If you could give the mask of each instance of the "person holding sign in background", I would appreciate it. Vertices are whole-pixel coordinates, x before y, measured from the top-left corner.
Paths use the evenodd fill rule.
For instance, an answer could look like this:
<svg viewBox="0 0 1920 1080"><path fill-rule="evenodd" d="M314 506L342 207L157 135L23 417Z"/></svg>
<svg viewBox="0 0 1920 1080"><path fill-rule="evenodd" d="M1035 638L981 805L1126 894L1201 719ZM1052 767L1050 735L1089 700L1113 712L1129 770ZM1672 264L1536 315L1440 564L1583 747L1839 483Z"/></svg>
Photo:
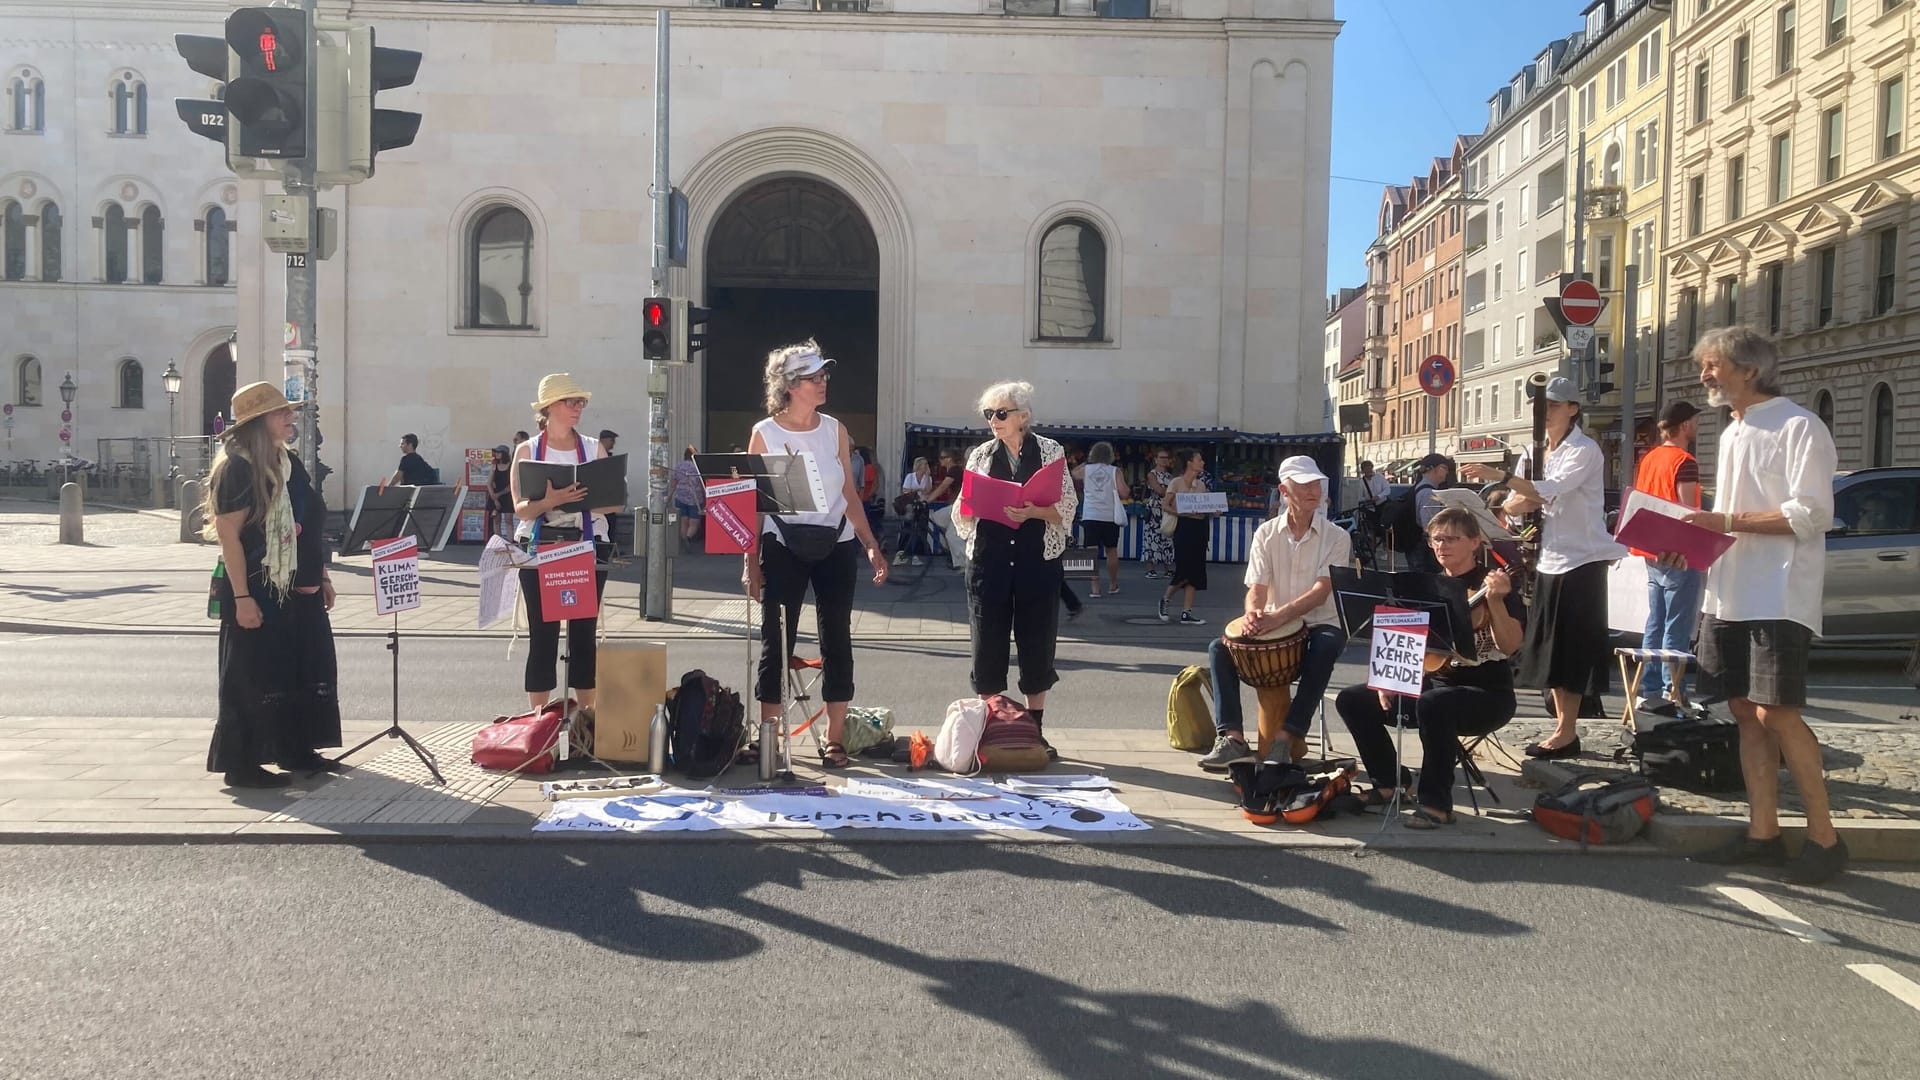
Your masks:
<svg viewBox="0 0 1920 1080"><path fill-rule="evenodd" d="M549 480L544 493L522 490L518 468L512 477L511 493L517 522L515 540L535 547L557 542L594 541L596 556L595 597L603 593L607 577L605 565L611 554L608 514L620 511L620 506L598 507L582 512L562 512L557 508L587 498L586 486L576 483L560 489ZM515 463L525 460L586 463L607 456L599 441L577 430L580 418L592 395L568 373L544 375L532 406L541 433L514 449ZM559 623L543 619L538 571L532 566L520 569L521 590L529 622L529 647L523 687L534 710L545 706L557 685ZM569 684L582 707L595 704L597 683L596 646L597 618L568 620Z"/></svg>
<svg viewBox="0 0 1920 1080"><path fill-rule="evenodd" d="M219 610L219 707L208 757L208 771L223 773L226 786L237 788L284 787L292 778L264 770L267 763L307 772L331 771L339 767L316 750L341 744L341 724L335 684L337 665L329 613L336 594L327 570L323 532L326 510L299 458L286 447L294 432L293 408L273 383L257 382L240 388L230 400L234 423L226 429L207 484L204 537L219 543L224 575L216 575L212 598Z"/></svg>
<svg viewBox="0 0 1920 1080"><path fill-rule="evenodd" d="M1174 568L1158 608L1160 622L1170 622L1169 604L1179 590L1185 589L1185 596L1179 620L1182 625L1204 625L1204 620L1196 616L1192 611L1196 590L1207 590L1207 555L1213 513L1180 512L1178 504L1179 495L1203 494L1209 490L1202 474L1205 468L1204 456L1198 449L1184 448L1174 452L1174 464L1177 474L1167 486L1162 502L1163 513L1177 514L1178 522L1172 536Z"/></svg>
<svg viewBox="0 0 1920 1080"><path fill-rule="evenodd" d="M759 551L745 554L742 583L751 599L762 600L762 649L754 688L762 723L781 717L784 676L797 641L799 613L809 585L813 589L828 731L820 752L824 768L841 769L851 764L843 742L847 712L855 691L851 622L860 558L864 550L875 584L885 584L889 566L864 513L852 467L850 437L838 420L822 411L835 361L824 357L814 340L771 350L762 376L768 417L755 424L747 453L769 455L810 453L826 494L826 505L814 512L761 516Z"/></svg>
<svg viewBox="0 0 1920 1080"><path fill-rule="evenodd" d="M1082 532L1087 546L1104 552L1109 587L1104 594L1101 589L1099 565L1096 561L1090 593L1092 599L1119 593L1119 534L1126 521L1126 503L1133 495L1114 463L1114 449L1109 441L1097 441L1090 448L1086 462L1074 469L1074 478L1083 485Z"/></svg>
<svg viewBox="0 0 1920 1080"><path fill-rule="evenodd" d="M977 401L994 437L968 451L965 473L1021 486L1052 465L1058 475L1058 492L1048 504L1025 501L1005 505L991 516L979 516L963 473L962 498L953 515L956 530L966 544L969 561L966 576L969 605L973 690L980 697L1006 692L1011 640L1018 650L1019 689L1037 726L1043 726L1048 692L1059 679L1054 665L1064 573L1061 561L1078 500L1058 442L1030 432L1033 385L1016 381L990 385Z"/></svg>
<svg viewBox="0 0 1920 1080"><path fill-rule="evenodd" d="M1431 829L1454 822L1452 792L1459 737L1489 734L1509 722L1517 709L1511 656L1519 651L1524 638L1525 609L1505 570L1488 570L1484 535L1471 512L1453 506L1436 512L1428 525L1428 541L1444 574L1464 581L1473 600L1476 661L1469 664L1446 658L1428 673L1413 711L1423 748L1415 810L1405 822L1407 828ZM1361 684L1340 691L1335 707L1355 741L1363 764L1376 787L1362 799L1369 806L1387 806L1398 788L1411 782L1408 772L1397 765L1393 739L1395 704L1390 693Z"/></svg>

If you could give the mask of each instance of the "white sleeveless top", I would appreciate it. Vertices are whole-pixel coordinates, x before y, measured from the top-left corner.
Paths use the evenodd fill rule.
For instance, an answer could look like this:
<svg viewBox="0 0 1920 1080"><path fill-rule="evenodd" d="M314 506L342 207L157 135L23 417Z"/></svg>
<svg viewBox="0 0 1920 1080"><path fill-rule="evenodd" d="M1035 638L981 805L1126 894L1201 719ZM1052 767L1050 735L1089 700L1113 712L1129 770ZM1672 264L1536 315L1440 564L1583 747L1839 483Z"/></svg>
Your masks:
<svg viewBox="0 0 1920 1080"><path fill-rule="evenodd" d="M828 500L823 512L780 515L781 519L793 524L833 525L842 524L840 540L844 541L855 536L850 521L845 520L848 508L845 494L846 472L839 455L841 426L835 418L819 412L817 426L811 431L792 431L783 427L772 416L760 421L753 428L770 454L812 453ZM776 534L771 515L762 524L763 534Z"/></svg>
<svg viewBox="0 0 1920 1080"><path fill-rule="evenodd" d="M596 438L575 432L580 445L577 450L555 450L546 447L546 433L542 431L529 441L529 459L560 463L584 463L598 458L598 443ZM586 535L582 521L590 515L582 512L562 512L554 509L541 516L543 537L551 527L582 528L582 536ZM605 514L591 514L593 530L591 536L602 541L610 539L609 525ZM516 522L515 539L524 542L532 533L533 521L521 519ZM542 496L544 492L531 493L522 491L522 498L534 498Z"/></svg>
<svg viewBox="0 0 1920 1080"><path fill-rule="evenodd" d="M1084 493L1082 505L1082 520L1124 524L1125 516L1118 492L1116 480L1118 470L1115 465L1087 463L1083 467L1083 479Z"/></svg>

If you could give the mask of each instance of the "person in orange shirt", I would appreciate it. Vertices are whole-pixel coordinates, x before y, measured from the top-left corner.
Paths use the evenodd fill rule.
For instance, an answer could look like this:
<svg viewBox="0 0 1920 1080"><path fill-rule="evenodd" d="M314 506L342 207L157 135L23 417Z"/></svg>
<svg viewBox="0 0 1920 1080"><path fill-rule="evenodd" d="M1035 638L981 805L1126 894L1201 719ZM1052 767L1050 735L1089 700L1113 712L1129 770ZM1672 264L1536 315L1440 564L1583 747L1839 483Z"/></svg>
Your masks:
<svg viewBox="0 0 1920 1080"><path fill-rule="evenodd" d="M1633 489L1696 509L1701 506L1699 465L1690 450L1699 430L1699 408L1681 399L1666 406L1657 422L1662 442L1645 453L1637 466ZM1659 567L1654 553L1631 549L1646 560L1648 579L1648 612L1642 647L1690 651L1702 594L1704 570ZM1649 664L1636 707L1667 716L1679 716L1689 708L1685 687L1686 664Z"/></svg>

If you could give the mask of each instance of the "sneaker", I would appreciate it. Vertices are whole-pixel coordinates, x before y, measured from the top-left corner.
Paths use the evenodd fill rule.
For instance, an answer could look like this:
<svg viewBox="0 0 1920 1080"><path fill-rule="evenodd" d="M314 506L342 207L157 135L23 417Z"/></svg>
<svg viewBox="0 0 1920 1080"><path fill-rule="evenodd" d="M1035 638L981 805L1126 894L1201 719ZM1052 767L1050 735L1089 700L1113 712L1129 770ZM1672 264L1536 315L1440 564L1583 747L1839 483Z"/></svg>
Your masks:
<svg viewBox="0 0 1920 1080"><path fill-rule="evenodd" d="M906 564L907 555L904 551L896 553L892 561L892 566L901 566Z"/></svg>
<svg viewBox="0 0 1920 1080"><path fill-rule="evenodd" d="M1778 836L1760 841L1743 833L1731 840L1690 856L1692 862L1716 865L1738 865L1781 866L1786 864L1784 841Z"/></svg>
<svg viewBox="0 0 1920 1080"><path fill-rule="evenodd" d="M1091 591L1088 598L1091 600L1097 600L1102 598L1104 594L1098 591Z"/></svg>
<svg viewBox="0 0 1920 1080"><path fill-rule="evenodd" d="M1168 610L1168 602L1164 597L1159 601L1157 614L1159 621L1166 623L1171 621L1171 617Z"/></svg>
<svg viewBox="0 0 1920 1080"><path fill-rule="evenodd" d="M1849 855L1844 840L1837 837L1832 847L1823 847L1808 840L1794 858L1786 863L1782 878L1791 883L1809 885L1820 884L1840 874L1848 867Z"/></svg>
<svg viewBox="0 0 1920 1080"><path fill-rule="evenodd" d="M1202 770L1221 772L1225 771L1234 764L1256 762L1256 756L1249 745L1243 740L1222 735L1217 737L1215 744L1210 752L1198 760L1197 764Z"/></svg>
<svg viewBox="0 0 1920 1080"><path fill-rule="evenodd" d="M1179 618L1180 625L1205 625L1205 620L1194 615L1191 610L1183 610Z"/></svg>
<svg viewBox="0 0 1920 1080"><path fill-rule="evenodd" d="M1156 569L1150 569L1145 572L1144 577L1148 580L1159 580L1163 575Z"/></svg>
<svg viewBox="0 0 1920 1080"><path fill-rule="evenodd" d="M924 566L924 560L918 556L913 556L910 560L910 565L915 567Z"/></svg>

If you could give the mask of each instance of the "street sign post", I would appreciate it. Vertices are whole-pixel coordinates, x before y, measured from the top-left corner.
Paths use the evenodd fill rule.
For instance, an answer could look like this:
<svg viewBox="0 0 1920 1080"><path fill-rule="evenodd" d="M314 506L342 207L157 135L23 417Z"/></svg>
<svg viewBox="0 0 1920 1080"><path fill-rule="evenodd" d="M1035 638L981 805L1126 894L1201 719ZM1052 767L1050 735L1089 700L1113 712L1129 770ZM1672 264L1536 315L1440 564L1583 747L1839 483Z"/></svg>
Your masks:
<svg viewBox="0 0 1920 1080"><path fill-rule="evenodd" d="M1429 454L1437 452L1439 416L1439 399L1452 389L1456 378L1456 371L1450 359L1439 353L1427 357L1419 365L1417 376L1422 388L1429 396L1427 412L1427 424L1429 431Z"/></svg>

